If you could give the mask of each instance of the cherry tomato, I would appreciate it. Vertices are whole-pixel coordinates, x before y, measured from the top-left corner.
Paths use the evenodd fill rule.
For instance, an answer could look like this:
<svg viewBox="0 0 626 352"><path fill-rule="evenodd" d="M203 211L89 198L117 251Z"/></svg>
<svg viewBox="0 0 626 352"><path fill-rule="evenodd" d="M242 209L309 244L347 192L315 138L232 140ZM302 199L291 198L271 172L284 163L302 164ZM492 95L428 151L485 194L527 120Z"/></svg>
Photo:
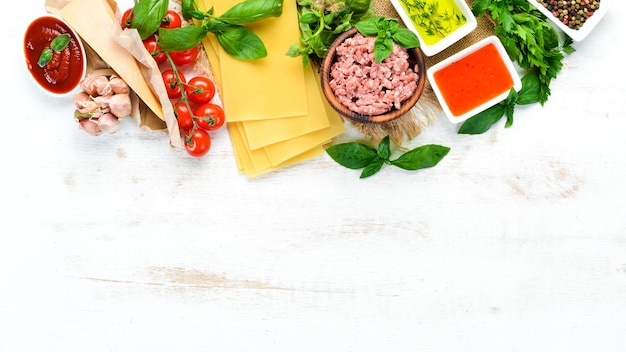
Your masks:
<svg viewBox="0 0 626 352"><path fill-rule="evenodd" d="M211 140L210 136L208 132L199 128L195 128L190 130L185 134L184 139L185 148L189 155L196 157L200 157L208 153L211 145Z"/></svg>
<svg viewBox="0 0 626 352"><path fill-rule="evenodd" d="M196 76L189 81L185 86L185 90L190 101L198 104L202 104L209 103L213 98L215 94L216 89L214 84L208 77L202 76Z"/></svg>
<svg viewBox="0 0 626 352"><path fill-rule="evenodd" d="M128 28L132 28L131 26L133 18L133 8L129 8L131 9L127 9L123 14L120 23L121 21L121 25L122 29Z"/></svg>
<svg viewBox="0 0 626 352"><path fill-rule="evenodd" d="M194 126L193 118L190 110L187 104L182 101L178 101L180 102L175 103L173 107L174 109L174 113L177 119L178 126L181 133L185 133L193 128Z"/></svg>
<svg viewBox="0 0 626 352"><path fill-rule="evenodd" d="M188 65L194 62L197 58L199 49L197 45L187 50L172 52L169 53L173 61L176 66L183 66Z"/></svg>
<svg viewBox="0 0 626 352"><path fill-rule="evenodd" d="M225 120L225 116L224 111L220 106L215 104L207 103L208 104L203 104L198 107L195 112L196 122L200 128L210 131L215 130L219 128L224 125Z"/></svg>
<svg viewBox="0 0 626 352"><path fill-rule="evenodd" d="M162 51L159 45L155 35L153 35L143 40L143 43L146 49L151 55L158 64L164 63L167 59L166 53Z"/></svg>
<svg viewBox="0 0 626 352"><path fill-rule="evenodd" d="M165 17L162 19L160 27L163 28L169 29L178 28L182 26L182 20L179 14L176 12L172 10L167 10Z"/></svg>
<svg viewBox="0 0 626 352"><path fill-rule="evenodd" d="M182 94L181 88L186 81L184 75L178 70L178 78L172 69L168 69L162 72L162 77L165 84L166 89L168 97L172 99L180 98Z"/></svg>

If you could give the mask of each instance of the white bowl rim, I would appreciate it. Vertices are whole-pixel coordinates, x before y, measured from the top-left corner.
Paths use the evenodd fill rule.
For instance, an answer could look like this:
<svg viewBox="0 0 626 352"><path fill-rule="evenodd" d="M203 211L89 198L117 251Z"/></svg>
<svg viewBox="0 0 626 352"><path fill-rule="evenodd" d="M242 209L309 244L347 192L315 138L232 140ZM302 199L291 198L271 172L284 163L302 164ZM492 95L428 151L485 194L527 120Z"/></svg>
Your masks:
<svg viewBox="0 0 626 352"><path fill-rule="evenodd" d="M551 12L536 0L527 0L548 18L551 23L574 40L578 42L581 41L587 37L608 11L614 0L601 0L600 8L594 12L594 15L588 18L580 29L573 29L562 23L557 17L553 16Z"/></svg>
<svg viewBox="0 0 626 352"><path fill-rule="evenodd" d="M399 0L390 0L396 11L404 23L406 27L417 35L420 41L420 46L424 54L428 56L436 55L453 44L457 42L477 28L477 21L469 6L465 0L452 0L458 5L466 19L466 23L461 26L445 37L436 43L431 45L427 44L412 22Z"/></svg>
<svg viewBox="0 0 626 352"><path fill-rule="evenodd" d="M452 114L434 78L434 74L441 69L477 50L489 44L494 44L502 58L513 80L513 89L519 91L522 87L521 80L515 66L510 58L501 42L497 36L493 35L485 38L460 51L427 69L427 76L433 90L438 99L443 110L446 115L451 122L456 124L462 122L507 98L510 89L471 110L459 116Z"/></svg>
<svg viewBox="0 0 626 352"><path fill-rule="evenodd" d="M82 54L83 67L82 68L81 79L75 87L66 92L60 93L56 93L49 90L41 86L32 74L28 68L28 65L25 59L26 70L28 71L28 75L39 89L48 95L56 98L63 97L72 96L79 91L80 83L87 73L87 54L85 50L85 46L83 43L81 38L71 25L60 16L56 14L51 13L47 13L38 16L31 21L26 27L26 30L24 34L23 43L27 39L25 38L26 32L30 27L32 23L42 18L52 18L65 24L72 34L77 40L77 42L81 50Z"/></svg>

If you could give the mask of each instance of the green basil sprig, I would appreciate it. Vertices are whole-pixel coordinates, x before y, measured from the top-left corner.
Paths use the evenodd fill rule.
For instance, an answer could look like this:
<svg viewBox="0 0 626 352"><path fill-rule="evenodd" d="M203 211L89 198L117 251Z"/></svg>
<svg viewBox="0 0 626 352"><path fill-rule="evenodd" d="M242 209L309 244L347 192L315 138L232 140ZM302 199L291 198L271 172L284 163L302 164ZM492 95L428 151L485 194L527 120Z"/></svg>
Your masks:
<svg viewBox="0 0 626 352"><path fill-rule="evenodd" d="M310 59L317 61L325 57L329 47L336 38L342 33L354 27L357 22L363 19L368 18L374 15L374 3L370 0L329 0L325 1L313 0L297 0L297 4L300 33L299 43L291 45L285 55L291 57L301 57L304 68L309 64Z"/></svg>
<svg viewBox="0 0 626 352"><path fill-rule="evenodd" d="M391 54L394 42L404 48L412 48L419 47L420 43L415 33L401 26L397 19L393 18L389 18L382 16L375 16L358 22L355 26L360 33L364 36L375 36L374 49L374 57L376 63L380 63Z"/></svg>
<svg viewBox="0 0 626 352"><path fill-rule="evenodd" d="M186 50L199 44L202 39L209 33L213 33L226 53L236 58L244 60L256 60L267 56L267 51L261 39L243 24L254 22L271 17L278 17L282 14L283 0L246 0L235 5L219 16L214 16L214 7L205 12L199 10L195 1L191 0L184 0L182 4L182 13L185 20L195 19L201 21L200 25L190 25L175 29L166 29L157 27L160 47L163 51L170 52ZM167 4L169 0L143 0L135 5L150 8L160 9L159 4L163 3ZM157 15L143 14L147 18L145 28L152 28L157 22ZM135 19L139 14L135 12Z"/></svg>
<svg viewBox="0 0 626 352"><path fill-rule="evenodd" d="M45 66L51 61L53 56L53 52L60 52L64 50L69 44L71 40L71 36L66 33L57 36L51 41L50 46L43 49L38 60L38 66L43 68Z"/></svg>
<svg viewBox="0 0 626 352"><path fill-rule="evenodd" d="M539 70L535 69L527 72L522 78L522 87L518 93L513 89L511 89L506 99L499 103L471 117L462 124L458 130L458 134L481 134L485 132L505 116L507 117L505 128L513 126L513 118L516 105L527 105L536 103L541 101L541 89L540 74Z"/></svg>
<svg viewBox="0 0 626 352"><path fill-rule="evenodd" d="M386 164L401 168L407 170L415 170L433 167L437 165L448 153L451 148L433 144L420 146L404 153L396 159L391 160L390 138L387 136L382 139L377 148L374 148L368 145L356 142L349 142L330 146L326 151L330 157L342 166L352 169L363 169L359 178L365 178L375 174Z"/></svg>

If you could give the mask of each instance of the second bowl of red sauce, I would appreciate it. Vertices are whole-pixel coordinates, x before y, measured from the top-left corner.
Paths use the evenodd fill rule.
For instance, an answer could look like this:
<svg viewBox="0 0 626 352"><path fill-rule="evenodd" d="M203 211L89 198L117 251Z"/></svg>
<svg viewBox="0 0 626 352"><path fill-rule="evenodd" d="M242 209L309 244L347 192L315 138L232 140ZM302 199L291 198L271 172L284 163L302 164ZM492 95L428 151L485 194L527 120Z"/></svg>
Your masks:
<svg viewBox="0 0 626 352"><path fill-rule="evenodd" d="M77 33L64 21L56 15L49 14L37 18L27 27L24 37L24 52L27 69L34 80L44 91L54 96L66 96L74 93L85 75L87 66L85 49ZM69 35L70 40L63 49L58 51L52 50L49 61L44 65L40 65L39 61L43 51L51 48L51 44L54 39L65 34Z"/></svg>

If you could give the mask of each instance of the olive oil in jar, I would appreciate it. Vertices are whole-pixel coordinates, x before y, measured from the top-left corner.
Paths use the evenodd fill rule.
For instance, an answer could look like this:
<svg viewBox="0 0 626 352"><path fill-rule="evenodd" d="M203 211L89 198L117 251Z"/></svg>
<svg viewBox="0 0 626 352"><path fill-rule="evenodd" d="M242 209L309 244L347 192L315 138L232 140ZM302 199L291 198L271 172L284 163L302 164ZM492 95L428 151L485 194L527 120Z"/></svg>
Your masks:
<svg viewBox="0 0 626 352"><path fill-rule="evenodd" d="M467 21L460 8L454 0L400 0L401 4L411 19L414 26L420 34L426 45L432 45L438 42L467 22Z"/></svg>

